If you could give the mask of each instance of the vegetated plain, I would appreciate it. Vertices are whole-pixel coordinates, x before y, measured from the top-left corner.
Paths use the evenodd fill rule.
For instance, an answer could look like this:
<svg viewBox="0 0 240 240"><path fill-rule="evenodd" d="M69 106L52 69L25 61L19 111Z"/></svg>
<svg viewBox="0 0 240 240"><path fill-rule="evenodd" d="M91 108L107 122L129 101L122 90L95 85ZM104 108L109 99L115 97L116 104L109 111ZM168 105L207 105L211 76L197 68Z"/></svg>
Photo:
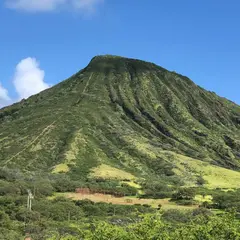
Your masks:
<svg viewBox="0 0 240 240"><path fill-rule="evenodd" d="M154 64L138 60L106 55L94 57L88 66L68 79L53 87L18 103L0 110L0 227L3 239L19 239L28 232L35 239L96 239L95 231L99 239L126 239L130 230L135 234L131 239L179 239L180 232L189 229L189 234L183 239L196 239L201 235L203 239L239 239L239 222L237 215L240 211L240 106L198 86L185 76L167 70ZM26 210L27 189L31 190L35 196L31 212ZM225 225L214 226L225 218ZM150 230L147 225L152 221L156 223ZM233 223L226 238L228 224ZM218 209L219 216L211 215L217 213L211 209ZM232 212L225 216L233 207L236 217ZM142 214L146 215L142 222ZM208 228L206 222L213 228Z"/></svg>

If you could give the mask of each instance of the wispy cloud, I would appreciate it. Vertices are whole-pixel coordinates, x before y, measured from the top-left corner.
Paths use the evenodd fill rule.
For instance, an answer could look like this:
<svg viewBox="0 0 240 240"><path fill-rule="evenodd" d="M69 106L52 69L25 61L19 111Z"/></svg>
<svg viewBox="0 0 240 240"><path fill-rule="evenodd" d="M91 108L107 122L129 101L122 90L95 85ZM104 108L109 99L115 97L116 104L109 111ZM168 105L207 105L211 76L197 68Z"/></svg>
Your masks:
<svg viewBox="0 0 240 240"><path fill-rule="evenodd" d="M20 99L24 98L28 98L30 96L38 93L50 87L50 85L46 83L45 84L44 78L45 74L43 70L40 69L39 64L35 58L29 58L31 57L24 59L16 66L16 68L15 73L13 81L16 91L17 92Z"/></svg>
<svg viewBox="0 0 240 240"><path fill-rule="evenodd" d="M70 8L75 9L86 12L93 12L99 3L103 3L105 1L103 0L5 0L6 6L11 9L19 10L29 12L49 12L60 9L66 9Z"/></svg>

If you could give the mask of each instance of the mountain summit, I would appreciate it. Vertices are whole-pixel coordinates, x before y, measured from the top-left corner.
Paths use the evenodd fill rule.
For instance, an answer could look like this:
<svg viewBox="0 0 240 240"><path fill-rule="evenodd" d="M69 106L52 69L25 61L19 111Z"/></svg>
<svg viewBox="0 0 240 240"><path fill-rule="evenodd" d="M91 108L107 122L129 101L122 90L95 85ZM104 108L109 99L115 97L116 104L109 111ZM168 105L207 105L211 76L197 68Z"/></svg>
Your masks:
<svg viewBox="0 0 240 240"><path fill-rule="evenodd" d="M0 167L19 168L25 171L43 171L55 174L67 174L76 179L80 178L85 181L90 176L100 177L108 171L110 178L115 176L118 168L120 174L137 178L147 179L150 175L160 179L170 178L174 175L183 176L184 181L194 181L195 175L194 164L203 169L206 165L236 170L240 170L240 106L203 89L192 82L189 78L167 70L152 63L126 58L106 55L94 57L88 66L68 79L55 86L25 100L0 110ZM187 180L186 173L190 174Z"/></svg>

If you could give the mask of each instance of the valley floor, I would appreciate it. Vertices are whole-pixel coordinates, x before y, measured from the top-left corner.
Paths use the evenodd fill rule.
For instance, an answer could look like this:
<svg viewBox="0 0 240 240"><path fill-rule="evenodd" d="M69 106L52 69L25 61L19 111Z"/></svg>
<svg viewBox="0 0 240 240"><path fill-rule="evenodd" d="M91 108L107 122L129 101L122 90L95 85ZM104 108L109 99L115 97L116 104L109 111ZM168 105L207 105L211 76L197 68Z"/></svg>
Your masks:
<svg viewBox="0 0 240 240"><path fill-rule="evenodd" d="M142 205L146 204L151 206L152 207L157 208L160 204L162 208L162 209L166 210L171 209L188 210L194 209L198 207L198 205L194 205L186 206L177 205L175 202L171 202L169 198L161 199L147 199L132 197L117 197L107 194L98 194L100 193L92 194L72 193L59 193L54 196L54 197L59 196L63 196L69 198L73 200L82 200L86 199L90 200L94 202L102 202L115 204L122 205L131 205L138 204Z"/></svg>

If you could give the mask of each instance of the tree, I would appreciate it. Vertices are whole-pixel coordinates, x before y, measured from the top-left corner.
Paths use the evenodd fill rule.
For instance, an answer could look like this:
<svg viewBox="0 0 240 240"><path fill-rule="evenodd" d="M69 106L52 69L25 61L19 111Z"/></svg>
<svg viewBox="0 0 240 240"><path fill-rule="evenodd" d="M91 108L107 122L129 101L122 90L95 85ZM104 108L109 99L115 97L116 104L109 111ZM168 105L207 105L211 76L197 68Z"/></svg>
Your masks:
<svg viewBox="0 0 240 240"><path fill-rule="evenodd" d="M197 179L197 185L202 186L208 182L201 176L200 175Z"/></svg>
<svg viewBox="0 0 240 240"><path fill-rule="evenodd" d="M195 196L195 190L192 188L180 188L177 192L172 195L172 200L192 200Z"/></svg>

